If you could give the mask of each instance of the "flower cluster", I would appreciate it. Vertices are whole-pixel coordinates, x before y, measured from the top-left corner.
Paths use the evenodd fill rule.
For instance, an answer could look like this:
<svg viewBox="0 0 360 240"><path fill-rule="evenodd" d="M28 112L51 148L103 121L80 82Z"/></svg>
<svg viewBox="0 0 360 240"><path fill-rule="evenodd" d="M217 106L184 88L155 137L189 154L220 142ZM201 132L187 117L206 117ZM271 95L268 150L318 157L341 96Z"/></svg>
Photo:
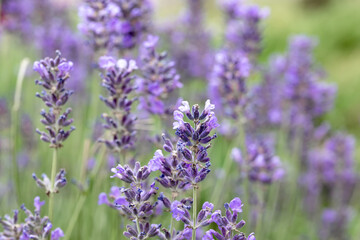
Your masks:
<svg viewBox="0 0 360 240"><path fill-rule="evenodd" d="M231 155L232 159L239 165L241 169L246 175L250 181L256 182L260 182L264 184L269 184L282 178L284 174L284 170L281 165L281 162L278 156L275 156L273 152L273 147L270 141L265 141L264 137L261 141L260 138L255 140L253 139L248 139L247 145L247 149L246 160L241 154L240 149L234 148Z"/></svg>
<svg viewBox="0 0 360 240"><path fill-rule="evenodd" d="M137 85L139 93L145 95L140 97L140 108L145 110L153 114L164 114L166 109L163 100L172 92L176 89L182 87L182 83L179 81L180 77L177 73L174 62L167 59L167 53L165 52L158 53L156 50L159 38L156 36L149 35L147 39L143 44L143 49L141 56L142 64L141 69L142 77L139 78Z"/></svg>
<svg viewBox="0 0 360 240"><path fill-rule="evenodd" d="M224 217L219 209L211 214L211 222L213 222L219 227L220 233L212 229L208 230L202 239L205 240L214 240L214 237L219 240L224 240L228 239L237 240L254 240L256 239L253 232L247 238L245 233L238 231L245 225L245 221L243 220L238 221L238 216L242 211L243 205L241 200L237 197L230 201L230 203L226 203L224 204L226 211L226 213Z"/></svg>
<svg viewBox="0 0 360 240"><path fill-rule="evenodd" d="M41 218L40 214L41 206L45 204L45 201L40 201L40 197L35 197L34 202L35 211L33 213L22 205L21 208L25 213L27 217L25 220L25 223L18 223L18 210L15 210L13 218L7 215L6 215L4 219L0 219L0 223L3 227L4 231L0 233L0 239L19 239L23 240L38 239L43 239L58 240L64 236L63 232L59 227L52 231L52 224L47 216Z"/></svg>
<svg viewBox="0 0 360 240"><path fill-rule="evenodd" d="M171 155L165 157L161 150L157 150L154 157L149 161L149 166L152 171L159 171L163 174L156 179L163 187L171 189L173 194L177 195L180 190L187 190L191 185L195 185L205 179L210 170L210 159L206 150L210 147L210 142L216 137L215 133L212 137L210 134L212 130L219 126L217 119L213 111L215 106L208 100L203 111L200 113L198 105L194 105L191 110L188 102L184 101L182 106L174 112L174 117L176 121L173 123L176 134L179 138L175 146L170 139L163 136L164 144L163 149ZM194 122L194 127L189 123L184 121L184 113L188 119Z"/></svg>
<svg viewBox="0 0 360 240"><path fill-rule="evenodd" d="M99 139L99 141L104 142L109 149L116 152L120 152L123 149L127 149L133 146L135 139L135 134L134 125L136 118L131 115L131 107L135 100L135 99L130 96L134 89L133 81L135 77L131 75L133 71L138 69L134 60L127 61L123 59L117 61L113 58L108 56L102 56L99 61L99 67L106 71L102 78L102 85L106 90L109 96L105 97L101 96L100 98L111 111L110 115L106 113L101 114L104 121L103 127L107 130L110 136L106 139Z"/></svg>
<svg viewBox="0 0 360 240"><path fill-rule="evenodd" d="M54 181L53 186L50 180L46 174L42 174L42 178L44 179L39 179L34 172L32 176L38 186L39 187L44 189L46 194L49 196L52 193L58 193L60 188L63 188L67 183L67 181L65 175L66 173L64 169L61 169L57 174Z"/></svg>
<svg viewBox="0 0 360 240"><path fill-rule="evenodd" d="M87 37L90 44L95 50L104 49L110 51L114 49L121 50L133 48L139 41L144 31L146 31L150 5L147 0L86 0L79 9L79 15L81 19L79 26L80 31Z"/></svg>
<svg viewBox="0 0 360 240"><path fill-rule="evenodd" d="M211 98L221 110L223 114L232 118L237 119L246 105L247 93L246 80L250 73L251 67L250 63L247 57L240 53L233 53L221 52L216 57L216 63L209 81L209 94Z"/></svg>
<svg viewBox="0 0 360 240"><path fill-rule="evenodd" d="M263 72L263 81L256 85L250 90L249 97L249 105L246 111L246 119L252 129L264 129L276 126L280 126L283 120L284 96L282 89L284 89L284 74L286 67L286 58L281 55L275 55L270 58L268 64Z"/></svg>
<svg viewBox="0 0 360 240"><path fill-rule="evenodd" d="M225 34L227 48L242 52L247 54L250 59L256 58L262 49L261 43L262 37L262 33L260 25L261 21L266 18L269 14L269 10L266 8L261 8L256 5L245 5L239 1L235 0L225 1L225 4L223 5L227 18L227 25Z"/></svg>
<svg viewBox="0 0 360 240"><path fill-rule="evenodd" d="M98 204L106 204L111 207L117 209L121 214L126 216L130 220L134 222L136 226L127 225L127 231L124 232L124 236L130 239L136 238L137 239L145 239L157 236L164 240L163 233L159 230L162 225L150 225L150 217L154 214L154 210L157 204L157 203L152 196L156 194L158 189L153 182L149 187L147 180L151 172L148 166L141 166L139 162L136 162L134 168L127 165L123 166L119 164L117 167L111 170L114 174L111 178L118 178L125 183L131 184L129 188L121 188L113 187L109 196L114 202L109 201L105 193L100 193Z"/></svg>
<svg viewBox="0 0 360 240"><path fill-rule="evenodd" d="M290 104L289 114L290 122L296 126L300 126L304 128L311 123L314 118L323 114L330 110L336 93L336 88L334 85L320 82L321 74L320 70L315 68L312 53L316 43L314 39L302 35L291 37L289 45L289 52L287 58L287 64L284 76L285 78L285 89L284 87L285 98Z"/></svg>
<svg viewBox="0 0 360 240"><path fill-rule="evenodd" d="M47 111L43 109L41 113L42 118L41 121L45 126L47 133L39 130L36 130L39 135L41 140L45 142L50 143L50 147L55 148L59 148L63 146L63 142L70 136L71 132L75 130L75 127L71 126L69 130L65 130L65 128L72 124L73 120L69 118L71 112L71 108L66 109L66 111L62 113L62 108L67 102L69 98L73 93L73 91L65 89L65 85L70 77L70 72L73 67L73 63L61 57L61 53L57 51L57 56L53 59L48 57L42 60L34 62L33 69L40 75L41 79L35 81L36 84L41 86L45 89L40 93L36 93L36 96L43 100L44 104L50 109Z"/></svg>
<svg viewBox="0 0 360 240"><path fill-rule="evenodd" d="M187 0L187 10L182 18L175 23L172 23L168 30L171 46L170 48L171 54L174 58L178 67L187 78L182 79L185 81L189 77L198 77L205 78L209 72L212 61L211 38L204 25L204 8L206 0ZM173 25L177 25L182 28L173 29ZM181 47L177 46L181 45Z"/></svg>
<svg viewBox="0 0 360 240"><path fill-rule="evenodd" d="M356 184L359 180L358 176L354 171L354 157L355 141L353 137L340 133L336 133L317 148L311 150L308 157L309 161L309 165L307 171L302 178L302 183L306 190L307 194L305 199L307 208L310 214L313 214L322 212L322 219L323 229L320 233L321 237L333 233L341 239L344 235L346 231L346 227L350 217L348 207ZM323 209L321 207L325 201L327 208ZM337 223L336 228L333 224ZM326 240L326 237L321 238Z"/></svg>

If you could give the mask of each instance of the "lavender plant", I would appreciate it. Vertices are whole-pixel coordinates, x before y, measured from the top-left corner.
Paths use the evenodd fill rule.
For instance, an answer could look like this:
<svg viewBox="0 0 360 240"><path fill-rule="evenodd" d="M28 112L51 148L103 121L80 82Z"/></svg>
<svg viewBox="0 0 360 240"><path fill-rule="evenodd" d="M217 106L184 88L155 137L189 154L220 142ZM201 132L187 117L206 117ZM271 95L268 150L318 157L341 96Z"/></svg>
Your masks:
<svg viewBox="0 0 360 240"><path fill-rule="evenodd" d="M19 223L19 211L14 209L14 215L15 216L11 217L7 214L4 219L0 218L0 223L4 229L3 232L0 232L0 238L5 240L10 239L14 239L28 240L33 239L40 240L47 239L54 240L58 240L64 236L63 232L59 227L52 231L52 224L47 216L41 217L40 213L42 205L44 205L46 201L40 201L40 197L35 197L34 201L34 205L35 209L33 213L29 210L22 204L21 208L27 216L24 223Z"/></svg>
<svg viewBox="0 0 360 240"><path fill-rule="evenodd" d="M247 78L250 74L251 69L251 65L247 57L243 54L239 53L222 52L216 55L216 63L213 69L212 74L209 80L209 95L219 108L221 113L231 118L238 119L242 113L247 103L247 86L246 82Z"/></svg>
<svg viewBox="0 0 360 240"><path fill-rule="evenodd" d="M177 73L174 62L167 59L167 52L158 53L155 48L158 44L159 38L156 36L149 35L143 45L141 57L142 63L141 70L142 76L138 78L137 86L139 94L143 95L139 97L140 104L140 108L154 114L164 114L167 109L164 102L168 95L176 89L182 87L182 83L180 81L180 77Z"/></svg>
<svg viewBox="0 0 360 240"><path fill-rule="evenodd" d="M38 129L36 131L40 136L41 140L49 144L49 147L54 149L53 154L51 177L50 181L44 173L42 181L38 179L34 173L33 176L39 186L45 189L47 195L50 196L49 209L49 216L52 220L53 202L53 195L58 192L59 187L63 187L66 183L65 175L65 171L61 170L56 176L57 166L57 150L63 146L63 143L75 129L72 125L68 131L66 128L73 123L73 119L70 119L71 108L67 108L63 113L63 107L67 102L73 91L65 89L65 85L70 77L70 72L73 67L73 63L62 57L60 51L57 51L54 59L48 57L42 60L34 62L33 69L40 75L41 79L35 81L36 84L41 86L45 89L40 93L36 93L36 96L42 100L49 109L47 110L41 110L41 117L42 115L41 123L45 126L46 132Z"/></svg>
<svg viewBox="0 0 360 240"><path fill-rule="evenodd" d="M81 19L81 23L78 26L80 30L87 38L90 44L94 49L96 51L103 49L106 49L108 54L114 50L122 51L128 49L134 48L141 38L143 33L147 30L150 10L151 8L150 3L146 0L86 0L79 9L79 15Z"/></svg>
<svg viewBox="0 0 360 240"><path fill-rule="evenodd" d="M182 74L188 78L191 77L201 78L205 79L210 71L210 67L212 63L211 36L207 30L204 21L204 12L205 0L187 0L187 8L184 16L168 27L167 31L169 34L171 47L170 50L171 54L176 62ZM182 26L181 27L174 29L174 25ZM181 48L177 47L181 44ZM186 77L182 80L185 81Z"/></svg>
<svg viewBox="0 0 360 240"><path fill-rule="evenodd" d="M359 176L354 170L354 151L355 141L353 137L339 132L322 142L319 147L314 149L309 152L309 168L302 178L302 182L306 190L305 205L310 215L314 217L319 217L321 221L318 234L320 239L347 239L346 230L350 217L350 200L354 191L355 184L359 181ZM312 205L307 205L310 201Z"/></svg>
<svg viewBox="0 0 360 240"><path fill-rule="evenodd" d="M224 1L223 7L227 18L227 23L225 33L225 44L228 49L235 51L239 51L246 54L252 61L255 61L262 49L261 41L262 39L262 31L260 23L264 19L269 15L269 10L266 8L261 8L256 5L245 5L240 1L234 0Z"/></svg>
<svg viewBox="0 0 360 240"><path fill-rule="evenodd" d="M136 131L134 129L134 124L137 118L130 114L132 105L136 99L132 98L131 94L134 89L132 72L138 68L134 60L127 61L124 59L119 59L117 62L114 58L107 56L102 56L99 61L99 67L106 71L105 75L101 75L102 79L102 86L107 90L108 94L106 98L102 96L100 98L111 111L111 114L103 113L102 117L105 123L103 125L104 129L108 131L109 137L105 139L99 139L99 141L104 143L109 150L119 153L124 150L131 148L134 144Z"/></svg>

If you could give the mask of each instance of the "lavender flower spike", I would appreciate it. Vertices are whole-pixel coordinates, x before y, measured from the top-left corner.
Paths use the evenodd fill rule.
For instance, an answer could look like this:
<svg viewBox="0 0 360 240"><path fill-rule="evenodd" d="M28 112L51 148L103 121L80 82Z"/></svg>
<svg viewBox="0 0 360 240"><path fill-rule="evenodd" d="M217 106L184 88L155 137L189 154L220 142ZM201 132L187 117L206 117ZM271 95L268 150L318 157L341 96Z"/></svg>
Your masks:
<svg viewBox="0 0 360 240"><path fill-rule="evenodd" d="M62 108L67 102L69 98L74 92L66 89L65 86L70 77L70 73L73 67L73 63L61 57L60 51L56 51L57 56L53 59L48 57L42 60L34 62L33 70L39 73L41 78L35 81L36 84L41 86L45 89L40 93L36 93L36 96L43 100L44 104L50 109L47 111L43 109L40 114L42 115L41 123L45 125L46 133L37 129L36 132L40 135L40 139L45 142L49 143L51 148L59 148L63 146L63 142L70 136L71 132L75 130L75 127L71 126L69 130L64 130L73 123L73 119L68 118L72 110L69 108L62 112Z"/></svg>
<svg viewBox="0 0 360 240"><path fill-rule="evenodd" d="M244 240L256 240L253 232L246 238L246 234L239 230L245 225L245 221L243 220L238 221L238 214L242 212L242 207L243 205L240 198L235 198L229 203L225 203L224 206L226 210L225 216L223 216L220 210L214 211L211 216L211 220L219 227L220 233L213 229L207 231L202 239L205 240L214 240L214 236L217 239L221 239Z"/></svg>
<svg viewBox="0 0 360 240"><path fill-rule="evenodd" d="M104 121L103 127L111 133L111 137L107 139L99 139L99 141L104 143L111 151L119 152L123 149L127 149L133 146L136 132L134 129L135 117L131 115L131 109L132 105L136 99L129 97L135 88L133 84L134 76L132 76L132 72L138 68L134 60L127 61L121 58L117 61L113 58L108 56L104 56L99 59L99 65L106 73L100 77L102 77L102 86L106 89L108 96L106 97L100 96L100 98L110 110L110 113L103 113L102 117Z"/></svg>
<svg viewBox="0 0 360 240"><path fill-rule="evenodd" d="M213 71L209 80L209 96L214 101L218 108L218 111L222 112L225 115L237 119L247 103L247 91L246 80L250 73L251 67L250 63L247 57L240 53L221 52L216 57L216 63L213 69Z"/></svg>
<svg viewBox="0 0 360 240"><path fill-rule="evenodd" d="M142 64L141 69L142 77L138 79L137 85L139 93L143 95L140 99L140 108L145 110L153 114L164 114L165 110L165 105L163 101L167 98L168 95L176 89L182 87L182 83L179 81L180 77L177 73L174 62L167 59L167 53L165 52L158 53L156 50L159 38L156 36L149 35L147 39L143 44L142 55L141 53Z"/></svg>

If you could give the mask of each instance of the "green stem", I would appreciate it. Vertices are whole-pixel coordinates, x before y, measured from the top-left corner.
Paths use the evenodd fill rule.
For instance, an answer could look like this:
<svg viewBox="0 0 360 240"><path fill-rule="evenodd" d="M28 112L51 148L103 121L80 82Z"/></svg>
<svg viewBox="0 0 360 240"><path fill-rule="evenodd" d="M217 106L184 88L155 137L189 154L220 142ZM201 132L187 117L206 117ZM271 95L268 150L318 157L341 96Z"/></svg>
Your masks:
<svg viewBox="0 0 360 240"><path fill-rule="evenodd" d="M170 233L172 238L173 236L173 232L174 224L173 219L175 218L171 217L170 226ZM173 192L172 194L172 201L173 203L176 199L176 197L174 196L176 196Z"/></svg>
<svg viewBox="0 0 360 240"><path fill-rule="evenodd" d="M17 153L17 130L18 124L17 126L18 120L18 112L13 110L12 112L11 129L12 149L12 163L13 179L15 187L15 191L16 201L19 205L19 201L21 198L20 193L21 195L20 186L19 171L17 163L17 157L16 159Z"/></svg>
<svg viewBox="0 0 360 240"><path fill-rule="evenodd" d="M192 240L196 240L196 230L197 220L196 222L197 214L197 187L195 184L193 187L193 227L192 236Z"/></svg>
<svg viewBox="0 0 360 240"><path fill-rule="evenodd" d="M12 105L11 126L10 135L12 142L12 166L14 181L16 196L16 201L18 204L21 199L20 181L19 176L19 171L17 163L16 154L17 156L17 145L18 123L18 115L21 101L21 97L23 82L26 70L29 63L29 59L26 58L21 61L19 70L17 78L16 86L15 90L13 106Z"/></svg>
<svg viewBox="0 0 360 240"><path fill-rule="evenodd" d="M94 179L97 177L100 170L104 161L106 150L105 146L103 146L100 153L99 162L95 168L94 168L92 173L90 174L90 178L89 189L81 195L79 200L72 215L71 220L67 228L65 236L65 240L70 239L73 230L80 214L80 213L89 194L89 192L92 192L93 187L94 183ZM100 181L95 182L98 184Z"/></svg>
<svg viewBox="0 0 360 240"><path fill-rule="evenodd" d="M54 186L56 173L57 165L57 148L54 148L53 155L52 163L51 178L51 189L49 203L49 214L48 212L49 218L52 222L53 220L53 212L54 196L55 192L54 191Z"/></svg>
<svg viewBox="0 0 360 240"><path fill-rule="evenodd" d="M73 215L69 223L68 227L66 231L65 240L71 239L70 238L71 235L78 218L78 217L85 202L87 195L83 194L82 194L77 202L76 208L75 209L73 213Z"/></svg>

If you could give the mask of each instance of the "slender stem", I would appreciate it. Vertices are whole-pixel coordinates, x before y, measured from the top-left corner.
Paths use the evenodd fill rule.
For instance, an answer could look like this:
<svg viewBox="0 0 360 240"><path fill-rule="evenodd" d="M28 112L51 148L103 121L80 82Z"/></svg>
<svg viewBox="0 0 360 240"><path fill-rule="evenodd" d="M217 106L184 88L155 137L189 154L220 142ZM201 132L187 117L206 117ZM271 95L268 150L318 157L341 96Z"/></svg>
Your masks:
<svg viewBox="0 0 360 240"><path fill-rule="evenodd" d="M175 218L171 217L170 226L170 233L172 238L173 236L173 232L174 224L173 219ZM175 196L176 196L173 192L172 195L172 202L174 202L176 198Z"/></svg>
<svg viewBox="0 0 360 240"><path fill-rule="evenodd" d="M106 150L105 146L102 146L99 159L99 162L90 175L90 180L89 187L86 192L80 195L80 198L74 210L72 215L71 220L68 225L65 236L65 240L70 239L71 235L79 216L82 209L84 205L85 201L89 194L89 192L92 192L93 187L94 183L94 179L97 177L100 170L103 164L105 157ZM96 181L96 184L99 184L100 181ZM95 188L96 190L96 185Z"/></svg>
<svg viewBox="0 0 360 240"><path fill-rule="evenodd" d="M75 224L76 224L77 220L82 208L87 196L84 194L82 194L77 202L77 204L72 217L69 223L68 227L66 231L65 240L71 239L70 238L70 237L74 228Z"/></svg>
<svg viewBox="0 0 360 240"><path fill-rule="evenodd" d="M16 154L17 156L17 142L18 120L18 114L20 106L22 89L23 82L26 70L29 63L29 59L26 58L21 61L17 79L14 97L14 100L12 108L11 123L11 128L10 132L12 143L12 166L14 181L16 196L16 200L18 204L21 199L20 182L19 175L19 171L17 163Z"/></svg>
<svg viewBox="0 0 360 240"><path fill-rule="evenodd" d="M192 240L196 240L196 230L197 220L196 222L197 214L197 185L194 185L193 188L193 227L192 236Z"/></svg>
<svg viewBox="0 0 360 240"><path fill-rule="evenodd" d="M51 188L52 188L50 193L49 206L49 211L48 216L49 214L49 218L52 222L53 218L53 211L54 197L55 191L54 193L54 188L55 178L57 166L57 148L54 148L53 155L52 163L51 178Z"/></svg>

